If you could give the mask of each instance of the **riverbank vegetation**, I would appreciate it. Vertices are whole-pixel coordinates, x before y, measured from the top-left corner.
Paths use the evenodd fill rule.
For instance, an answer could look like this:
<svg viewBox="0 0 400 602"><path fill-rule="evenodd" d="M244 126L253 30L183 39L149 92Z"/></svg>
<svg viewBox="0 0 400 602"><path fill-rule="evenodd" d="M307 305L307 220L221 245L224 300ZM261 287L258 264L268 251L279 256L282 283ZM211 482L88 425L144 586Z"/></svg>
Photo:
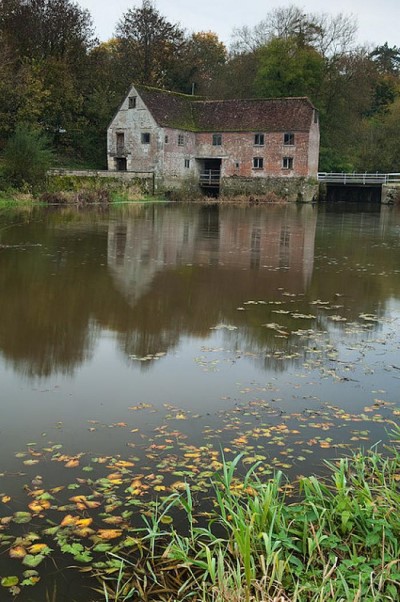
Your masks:
<svg viewBox="0 0 400 602"><path fill-rule="evenodd" d="M307 477L299 479L297 490L289 496L285 492L285 481L279 471L269 483L261 482L252 467L243 478L237 478L235 470L240 460L240 455L232 462L224 462L221 470L212 479L211 509L197 522L194 500L189 486L164 500L152 514L143 517L145 525L135 534L130 551L118 549L98 572L106 600L151 600L166 601L185 600L223 602L288 602L356 600L381 601L396 601L400 594L400 522L398 512L400 500L400 456L396 449L389 457L375 451L346 458L328 464L329 474L326 478ZM172 516L179 507L179 521Z"/></svg>
<svg viewBox="0 0 400 602"><path fill-rule="evenodd" d="M52 151L54 164L58 165L101 169L105 167L107 126L132 81L186 93L195 93L212 98L291 96L309 96L320 112L321 132L321 171L351 170L396 171L400 102L400 50L385 43L379 46L357 45L357 25L351 16L307 13L295 6L273 9L254 28L240 27L235 30L227 48L213 32L188 33L179 25L168 21L149 0L121 15L112 39L101 43L96 39L90 13L70 0L4 0L0 9L0 154L5 153L15 135L23 130L45 136ZM3 165L0 186L5 187L16 177Z"/></svg>

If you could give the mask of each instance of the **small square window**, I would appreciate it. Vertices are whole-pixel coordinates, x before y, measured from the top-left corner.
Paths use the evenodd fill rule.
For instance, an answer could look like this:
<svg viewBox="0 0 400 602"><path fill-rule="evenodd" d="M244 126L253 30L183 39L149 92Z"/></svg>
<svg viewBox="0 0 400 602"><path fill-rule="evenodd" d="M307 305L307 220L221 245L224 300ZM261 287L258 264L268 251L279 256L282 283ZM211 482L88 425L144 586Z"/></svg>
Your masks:
<svg viewBox="0 0 400 602"><path fill-rule="evenodd" d="M256 169L263 169L263 158L261 157L254 157L253 160L253 168Z"/></svg>
<svg viewBox="0 0 400 602"><path fill-rule="evenodd" d="M283 160L282 165L283 169L289 169L289 170L293 169L293 157L283 157Z"/></svg>
<svg viewBox="0 0 400 602"><path fill-rule="evenodd" d="M290 132L286 132L285 134L284 132L284 145L294 145L294 133Z"/></svg>
<svg viewBox="0 0 400 602"><path fill-rule="evenodd" d="M166 145L169 141L169 139L168 135L165 135L165 143Z"/></svg>
<svg viewBox="0 0 400 602"><path fill-rule="evenodd" d="M150 142L150 133L146 132L145 132L141 134L141 140L142 144L149 144Z"/></svg>
<svg viewBox="0 0 400 602"><path fill-rule="evenodd" d="M178 144L179 146L183 146L184 144L184 135L182 134L178 134Z"/></svg>
<svg viewBox="0 0 400 602"><path fill-rule="evenodd" d="M128 103L129 109L137 108L136 107L136 96L132 96L134 97L129 97L129 105Z"/></svg>
<svg viewBox="0 0 400 602"><path fill-rule="evenodd" d="M215 146L221 146L222 144L222 135L220 134L213 134L212 141L212 145Z"/></svg>
<svg viewBox="0 0 400 602"><path fill-rule="evenodd" d="M259 146L264 146L265 141L264 134L258 133L260 134L255 134L254 139L254 145Z"/></svg>
<svg viewBox="0 0 400 602"><path fill-rule="evenodd" d="M190 168L190 161L189 159L185 159L184 162L185 169L186 168Z"/></svg>

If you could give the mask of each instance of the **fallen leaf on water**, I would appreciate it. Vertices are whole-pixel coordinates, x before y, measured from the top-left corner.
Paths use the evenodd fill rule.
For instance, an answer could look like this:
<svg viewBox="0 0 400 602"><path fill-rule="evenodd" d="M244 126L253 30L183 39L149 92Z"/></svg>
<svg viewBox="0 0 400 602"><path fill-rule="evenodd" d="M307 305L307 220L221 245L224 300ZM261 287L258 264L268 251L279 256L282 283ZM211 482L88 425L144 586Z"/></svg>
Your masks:
<svg viewBox="0 0 400 602"><path fill-rule="evenodd" d="M26 549L22 546L17 546L9 549L9 556L12 558L20 559L25 557L27 553Z"/></svg>
<svg viewBox="0 0 400 602"><path fill-rule="evenodd" d="M123 534L121 529L99 529L97 532L97 536L102 539L107 540L114 539L119 537Z"/></svg>
<svg viewBox="0 0 400 602"><path fill-rule="evenodd" d="M35 500L28 504L29 509L36 514L39 514L45 510L50 508L51 506L50 502L47 500Z"/></svg>
<svg viewBox="0 0 400 602"><path fill-rule="evenodd" d="M9 588L15 586L19 583L19 578L16 576L10 576L6 577L3 577L1 580L1 585L6 588Z"/></svg>
<svg viewBox="0 0 400 602"><path fill-rule="evenodd" d="M28 550L30 554L35 555L45 552L50 551L50 548L44 543L38 543L31 546L30 546Z"/></svg>

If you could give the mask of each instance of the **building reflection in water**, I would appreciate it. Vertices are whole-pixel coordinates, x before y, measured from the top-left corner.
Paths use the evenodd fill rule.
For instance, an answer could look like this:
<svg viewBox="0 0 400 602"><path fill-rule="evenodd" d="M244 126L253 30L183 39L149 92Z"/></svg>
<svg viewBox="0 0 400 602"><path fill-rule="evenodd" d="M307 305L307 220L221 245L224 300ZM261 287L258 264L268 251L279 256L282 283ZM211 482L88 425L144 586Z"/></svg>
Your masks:
<svg viewBox="0 0 400 602"><path fill-rule="evenodd" d="M251 344L266 346L277 343L272 333L260 328L260 323L251 324L237 308L250 299L276 300L283 289L302 296L309 286L313 271L317 210L309 206L274 206L250 207L152 204L138 207L134 211L95 218L90 214L68 219L61 214L53 213L5 232L2 236L3 249L0 258L0 346L3 356L18 370L29 376L47 376L56 372L70 373L92 356L96 343L103 332L113 332L124 354L142 356L170 350L185 336L210 337L211 329L220 322L236 324L241 337ZM22 248L26 241L39 246Z"/></svg>

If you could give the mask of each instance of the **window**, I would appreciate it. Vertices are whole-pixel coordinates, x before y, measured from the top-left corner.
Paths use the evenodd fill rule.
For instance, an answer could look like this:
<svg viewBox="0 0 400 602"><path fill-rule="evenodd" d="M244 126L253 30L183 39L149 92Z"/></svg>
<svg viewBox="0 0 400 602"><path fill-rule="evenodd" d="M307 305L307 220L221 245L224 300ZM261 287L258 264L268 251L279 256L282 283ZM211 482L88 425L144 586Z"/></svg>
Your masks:
<svg viewBox="0 0 400 602"><path fill-rule="evenodd" d="M282 165L283 169L289 169L289 170L293 169L293 157L283 157L283 160Z"/></svg>
<svg viewBox="0 0 400 602"><path fill-rule="evenodd" d="M136 96L132 96L134 97L129 97L129 105L128 103L129 109L132 109L136 107Z"/></svg>
<svg viewBox="0 0 400 602"><path fill-rule="evenodd" d="M286 132L285 134L284 132L284 145L294 145L294 133L290 132Z"/></svg>
<svg viewBox="0 0 400 602"><path fill-rule="evenodd" d="M169 141L168 135L165 135L165 143L166 145Z"/></svg>
<svg viewBox="0 0 400 602"><path fill-rule="evenodd" d="M124 147L124 133L118 133L116 134L116 138L117 152L118 152L122 151Z"/></svg>
<svg viewBox="0 0 400 602"><path fill-rule="evenodd" d="M178 144L179 146L183 146L184 144L184 135L182 134L178 134Z"/></svg>
<svg viewBox="0 0 400 602"><path fill-rule="evenodd" d="M150 142L150 133L145 132L141 134L141 140L142 144L149 144Z"/></svg>
<svg viewBox="0 0 400 602"><path fill-rule="evenodd" d="M213 134L212 141L212 145L215 146L221 146L222 144L222 135L220 134Z"/></svg>
<svg viewBox="0 0 400 602"><path fill-rule="evenodd" d="M254 139L254 145L259 146L264 146L264 134L263 134L257 133L259 134L255 134Z"/></svg>
<svg viewBox="0 0 400 602"><path fill-rule="evenodd" d="M185 168L189 168L190 166L190 161L189 159L185 159L184 162L184 164Z"/></svg>
<svg viewBox="0 0 400 602"><path fill-rule="evenodd" d="M263 169L263 158L261 157L254 157L253 160L253 168L256 169Z"/></svg>

